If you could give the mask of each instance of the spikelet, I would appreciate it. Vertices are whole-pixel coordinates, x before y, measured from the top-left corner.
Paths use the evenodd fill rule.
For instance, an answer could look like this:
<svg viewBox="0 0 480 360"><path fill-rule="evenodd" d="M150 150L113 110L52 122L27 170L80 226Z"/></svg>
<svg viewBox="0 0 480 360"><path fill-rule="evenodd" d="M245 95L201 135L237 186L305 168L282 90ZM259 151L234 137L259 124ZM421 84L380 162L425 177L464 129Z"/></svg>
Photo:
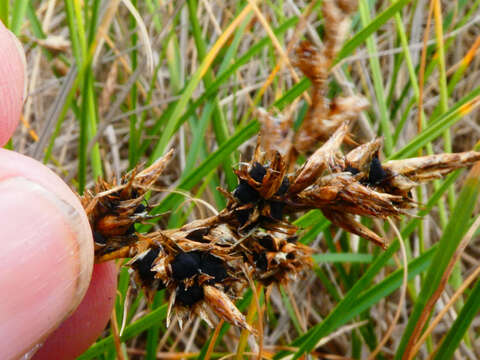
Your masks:
<svg viewBox="0 0 480 360"><path fill-rule="evenodd" d="M350 14L357 8L357 0L345 0L341 1L325 0L322 4L322 10L326 26L325 30L324 47L320 50L307 41L302 42L296 49L297 58L295 63L312 84L311 96L312 103L307 112L300 128L295 136L293 145L296 152L301 154L311 152L319 142L326 142L337 128L346 122L356 119L359 113L368 107L368 102L362 97L356 95L335 98L330 101L326 98L328 79L330 69L337 54L342 45L350 26ZM348 143L355 144L349 135L343 138Z"/></svg>
<svg viewBox="0 0 480 360"><path fill-rule="evenodd" d="M95 244L96 261L106 261L112 259L133 256L130 249L138 242L139 238L135 231L134 224L153 217L148 214L149 206L143 203L145 194L161 175L173 155L173 150L147 168L139 172L138 167L123 176L119 185L114 180L111 184L103 180L99 180L93 192L88 190L81 199L91 225Z"/></svg>

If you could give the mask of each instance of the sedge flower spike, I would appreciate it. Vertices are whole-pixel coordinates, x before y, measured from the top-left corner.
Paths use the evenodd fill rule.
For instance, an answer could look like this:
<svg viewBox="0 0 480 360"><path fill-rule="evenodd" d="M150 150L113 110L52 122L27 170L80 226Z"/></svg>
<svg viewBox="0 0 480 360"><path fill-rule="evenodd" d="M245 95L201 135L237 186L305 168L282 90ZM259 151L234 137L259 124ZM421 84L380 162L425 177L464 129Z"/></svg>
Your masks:
<svg viewBox="0 0 480 360"><path fill-rule="evenodd" d="M227 199L227 207L214 216L195 220L179 228L137 233L135 225L155 218L143 199L148 191L155 191L155 184L175 154L171 151L144 170L138 168L124 175L119 183L100 180L94 190L87 192L82 198L92 229L95 245L95 258L97 262L126 258L136 281L150 300L158 289L166 289L169 295L168 324L174 312L181 319L192 316L200 316L211 326L217 316L239 327L255 332L233 303L242 295L253 279L265 285L284 283L302 274L311 264L312 248L298 242L297 229L292 222L298 215L318 208L332 224L385 248L388 244L377 234L354 219L356 215L384 219L408 214L416 205L411 191L420 184L443 176L456 169L469 166L480 159L480 153L474 151L452 154L442 154L382 162L380 137L358 146L350 133L350 125L366 106L366 101L359 96L339 97L329 101L325 96L330 66L348 31L349 15L356 9L356 2L349 0L324 0L323 17L329 21L324 48L318 51L311 43L303 42L298 46L296 64L312 83L312 103L299 130L295 134L292 128L292 118L274 116L261 109L257 111L261 127L252 159L235 170L239 185L231 192L218 189ZM297 157L304 155L307 160L299 166Z"/></svg>

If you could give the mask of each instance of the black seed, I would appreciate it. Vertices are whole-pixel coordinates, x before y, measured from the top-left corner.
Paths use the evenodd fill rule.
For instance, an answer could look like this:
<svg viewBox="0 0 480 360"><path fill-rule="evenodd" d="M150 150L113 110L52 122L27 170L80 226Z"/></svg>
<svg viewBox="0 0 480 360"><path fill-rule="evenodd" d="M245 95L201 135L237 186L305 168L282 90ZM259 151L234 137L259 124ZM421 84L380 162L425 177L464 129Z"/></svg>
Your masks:
<svg viewBox="0 0 480 360"><path fill-rule="evenodd" d="M288 177L284 177L281 184L279 188L275 194L276 195L281 196L285 194L287 192L290 185L290 183Z"/></svg>
<svg viewBox="0 0 480 360"><path fill-rule="evenodd" d="M292 236L287 238L287 242L292 243L296 243L298 240L298 236L296 235Z"/></svg>
<svg viewBox="0 0 480 360"><path fill-rule="evenodd" d="M150 285L154 280L155 271L151 271L152 265L154 261L157 257L160 249L156 247L148 250L148 251L144 256L139 258L131 264L132 268L136 270L144 286L145 285Z"/></svg>
<svg viewBox="0 0 480 360"><path fill-rule="evenodd" d="M106 239L101 233L94 231L93 232L93 236L95 243L103 245L107 244L106 243Z"/></svg>
<svg viewBox="0 0 480 360"><path fill-rule="evenodd" d="M270 216L275 219L278 220L282 220L283 216L283 209L285 204L283 202L275 201L271 201L270 204Z"/></svg>
<svg viewBox="0 0 480 360"><path fill-rule="evenodd" d="M265 271L267 270L268 263L265 252L260 254L256 254L255 259L255 263L256 265L260 270Z"/></svg>
<svg viewBox="0 0 480 360"><path fill-rule="evenodd" d="M142 203L138 205L135 210L134 213L141 213L145 211L147 207L143 204Z"/></svg>
<svg viewBox="0 0 480 360"><path fill-rule="evenodd" d="M203 299L204 295L202 287L197 284L195 284L190 287L186 289L184 284L182 282L178 288L177 287L176 294L176 301L185 306L190 306Z"/></svg>
<svg viewBox="0 0 480 360"><path fill-rule="evenodd" d="M375 185L380 183L386 179L387 178L387 174L385 170L383 168L378 158L376 156L372 158L372 162L371 162L369 171L368 182L371 185Z"/></svg>
<svg viewBox="0 0 480 360"><path fill-rule="evenodd" d="M127 230L126 229L125 235L130 235L134 234L136 230L135 229L134 223L132 223Z"/></svg>
<svg viewBox="0 0 480 360"><path fill-rule="evenodd" d="M260 163L256 162L254 162L251 169L250 168L249 174L254 180L260 183L262 182L264 177L266 174L266 170Z"/></svg>
<svg viewBox="0 0 480 360"><path fill-rule="evenodd" d="M349 165L350 166L347 166L344 170L344 171L349 172L353 175L355 175L359 173L360 172L359 169L356 168Z"/></svg>
<svg viewBox="0 0 480 360"><path fill-rule="evenodd" d="M196 252L188 252L184 253L179 253L171 263L173 277L177 280L182 280L190 277L198 273L198 271L200 264L200 255Z"/></svg>
<svg viewBox="0 0 480 360"><path fill-rule="evenodd" d="M253 209L246 209L242 210L239 210L235 212L235 214L240 225L240 227L244 225L248 220L253 211Z"/></svg>
<svg viewBox="0 0 480 360"><path fill-rule="evenodd" d="M258 223L252 223L250 224L241 230L241 233L246 234L247 234L251 231L258 226Z"/></svg>
<svg viewBox="0 0 480 360"><path fill-rule="evenodd" d="M266 249L273 251L275 250L273 238L269 235L265 235L258 239L259 243Z"/></svg>
<svg viewBox="0 0 480 360"><path fill-rule="evenodd" d="M203 242L203 236L207 235L209 231L209 228L201 228L191 231L186 237L187 239L198 242Z"/></svg>
<svg viewBox="0 0 480 360"><path fill-rule="evenodd" d="M203 273L215 277L211 280L207 283L214 283L219 282L225 279L228 275L224 264L222 260L208 253L204 253L201 258L201 262L200 269Z"/></svg>
<svg viewBox="0 0 480 360"><path fill-rule="evenodd" d="M255 202L259 199L260 196L258 192L249 185L246 181L240 179L240 183L234 191L234 196L238 198L241 203L243 204Z"/></svg>

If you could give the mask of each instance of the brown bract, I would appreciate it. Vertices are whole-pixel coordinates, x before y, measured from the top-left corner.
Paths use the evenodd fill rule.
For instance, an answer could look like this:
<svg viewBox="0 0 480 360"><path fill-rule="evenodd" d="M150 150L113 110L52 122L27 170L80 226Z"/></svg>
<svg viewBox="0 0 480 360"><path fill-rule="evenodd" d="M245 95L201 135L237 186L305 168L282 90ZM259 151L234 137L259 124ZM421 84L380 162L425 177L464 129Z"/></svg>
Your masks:
<svg viewBox="0 0 480 360"><path fill-rule="evenodd" d="M327 0L323 1L322 10L326 24L324 45L321 51L307 41L301 42L296 51L296 64L306 77L310 79L312 86L311 93L312 103L299 130L295 135L294 144L295 151L301 154L310 152L318 143L327 141L335 130L344 123L355 119L361 111L367 108L368 102L362 97L354 95L346 97L339 97L329 100L326 96L329 74L336 56L342 45L350 26L350 14L357 8L357 1L350 0L340 1ZM355 144L349 134L343 138L347 143Z"/></svg>
<svg viewBox="0 0 480 360"><path fill-rule="evenodd" d="M480 159L480 153L472 151L468 152L447 154L440 154L408 159L387 161L383 166L389 175L389 182L385 185L391 187L393 192L403 194L407 193L418 184L435 179L440 178L445 175L456 169L471 165Z"/></svg>
<svg viewBox="0 0 480 360"><path fill-rule="evenodd" d="M135 232L134 224L153 217L148 214L149 206L143 203L145 194L161 175L173 155L172 150L150 166L140 172L138 167L123 176L119 185L115 180L110 183L100 179L97 183L93 191L88 191L80 198L85 209L91 225L94 237L96 258L97 262L123 257L131 256L129 248L138 241L138 236Z"/></svg>

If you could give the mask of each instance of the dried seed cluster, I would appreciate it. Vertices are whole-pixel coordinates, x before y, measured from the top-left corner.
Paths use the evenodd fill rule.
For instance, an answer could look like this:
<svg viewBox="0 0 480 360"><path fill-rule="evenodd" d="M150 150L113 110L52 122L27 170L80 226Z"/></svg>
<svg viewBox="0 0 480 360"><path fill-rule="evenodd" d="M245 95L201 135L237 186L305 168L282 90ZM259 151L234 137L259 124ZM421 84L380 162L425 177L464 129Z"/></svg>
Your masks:
<svg viewBox="0 0 480 360"><path fill-rule="evenodd" d="M93 192L87 192L82 199L91 224L95 242L96 262L131 257L129 263L135 278L150 299L158 289L166 289L170 295L168 322L174 310L181 319L196 313L211 324L213 313L235 325L253 331L234 304L253 279L267 285L285 282L301 273L310 263L311 249L297 241L297 229L291 222L298 214L318 208L333 224L382 246L386 246L381 237L355 220L355 215L383 218L405 214L416 205L410 191L419 184L480 160L480 152L434 155L411 159L380 162L381 138L356 146L349 133L349 124L367 104L362 98L354 96L329 100L325 98L328 70L348 28L348 16L355 8L353 0L325 1L323 5L324 18L332 22L326 33L325 48L320 52L309 43L303 42L297 50L297 65L312 82L312 103L298 132L293 134L291 118L277 118L260 109L258 115L262 125L253 157L248 164L243 163L235 172L240 182L233 192L219 189L228 200L226 207L215 216L196 220L178 229L163 230L142 234L136 232L134 225L152 217L144 200L145 193L152 188L173 155L172 151L144 170L127 173L119 184L100 181ZM297 156L313 152L306 162L298 167Z"/></svg>

